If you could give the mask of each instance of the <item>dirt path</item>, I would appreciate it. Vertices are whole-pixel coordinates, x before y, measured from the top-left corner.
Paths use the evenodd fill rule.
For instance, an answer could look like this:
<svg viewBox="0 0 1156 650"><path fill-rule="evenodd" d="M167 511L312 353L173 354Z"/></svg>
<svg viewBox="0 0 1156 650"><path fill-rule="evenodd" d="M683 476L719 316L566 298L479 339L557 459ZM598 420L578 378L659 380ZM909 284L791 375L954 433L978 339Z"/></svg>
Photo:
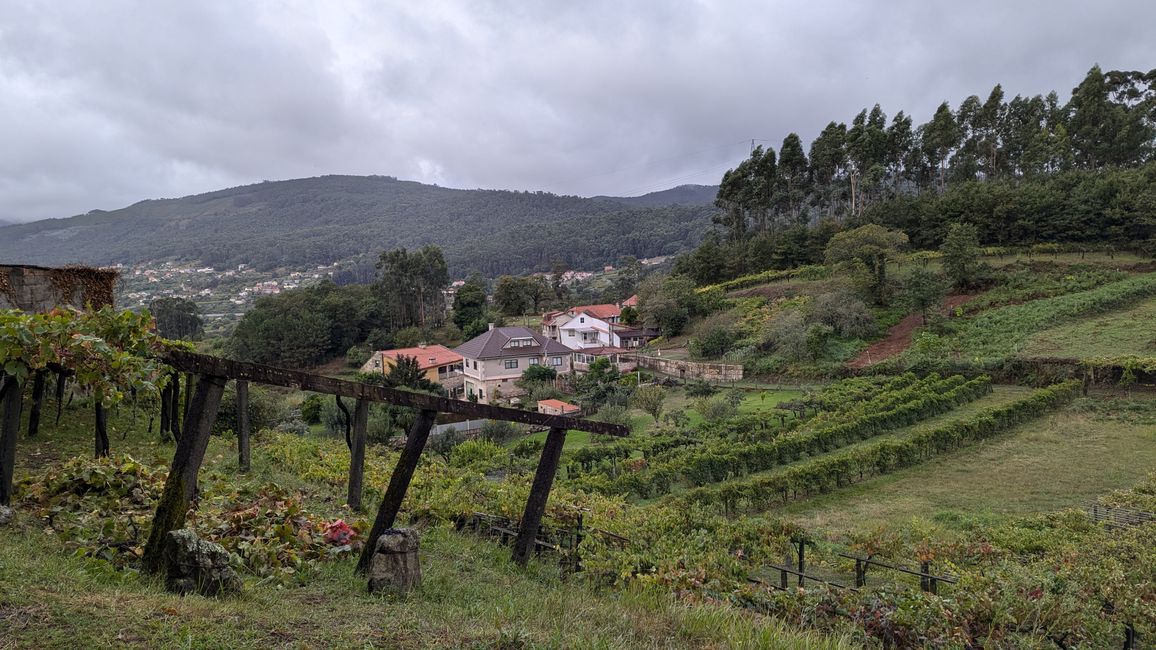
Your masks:
<svg viewBox="0 0 1156 650"><path fill-rule="evenodd" d="M890 329L885 337L871 344L856 357L847 363L848 367L854 369L862 369L900 354L912 344L914 330L922 325L922 318L917 314L910 314ZM948 313L977 296L969 295L951 295L946 298L942 309Z"/></svg>

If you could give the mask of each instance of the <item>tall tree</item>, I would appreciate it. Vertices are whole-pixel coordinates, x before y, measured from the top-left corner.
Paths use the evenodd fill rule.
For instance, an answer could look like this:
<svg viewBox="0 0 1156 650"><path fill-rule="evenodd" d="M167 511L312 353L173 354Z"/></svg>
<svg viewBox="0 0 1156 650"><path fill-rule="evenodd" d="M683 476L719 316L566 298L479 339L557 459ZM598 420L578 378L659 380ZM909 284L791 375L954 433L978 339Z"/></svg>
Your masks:
<svg viewBox="0 0 1156 650"><path fill-rule="evenodd" d="M428 245L410 253L404 247L382 253L377 264L379 275L377 286L385 303L392 330L417 325L424 327L441 320L444 310L444 299L441 293L449 283L448 269L441 250L438 246Z"/></svg>
<svg viewBox="0 0 1156 650"><path fill-rule="evenodd" d="M886 162L887 173L896 194L904 181L909 180L907 173L907 166L915 142L912 127L914 121L902 111L898 111L893 118L891 123L886 132L887 139Z"/></svg>
<svg viewBox="0 0 1156 650"><path fill-rule="evenodd" d="M1112 157L1111 152L1116 130L1120 128L1109 100L1107 84L1100 67L1096 65L1089 70L1084 79L1073 91L1067 110L1069 114L1069 131L1076 164L1082 168L1095 169L1108 163Z"/></svg>
<svg viewBox="0 0 1156 650"><path fill-rule="evenodd" d="M460 329L464 329L472 323L483 318L487 302L485 290L479 276L472 276L456 291L454 300L452 320Z"/></svg>
<svg viewBox="0 0 1156 650"><path fill-rule="evenodd" d="M941 249L944 271L948 279L955 288L966 290L978 286L982 269L978 234L978 230L974 225L965 223L953 223L948 228L948 232Z"/></svg>
<svg viewBox="0 0 1156 650"><path fill-rule="evenodd" d="M507 275L503 275L497 279L494 288L494 303L503 314L514 316L520 315L527 312L531 304L526 291L526 285L522 279Z"/></svg>
<svg viewBox="0 0 1156 650"><path fill-rule="evenodd" d="M203 322L199 312L199 308L195 302L184 298L159 298L150 303L149 310L155 320L158 334L163 337L169 339L196 340L203 334Z"/></svg>
<svg viewBox="0 0 1156 650"><path fill-rule="evenodd" d="M939 169L938 184L940 191L946 190L946 176L948 164L951 153L959 144L960 132L956 119L948 103L944 101L937 109L933 117L923 130L923 139L924 151L931 163Z"/></svg>
<svg viewBox="0 0 1156 650"><path fill-rule="evenodd" d="M831 121L813 142L810 149L810 168L814 187L820 191L820 203L827 208L828 216L834 216L837 201L836 192L836 182L842 177L847 163L846 144L847 130L845 124Z"/></svg>
<svg viewBox="0 0 1156 650"><path fill-rule="evenodd" d="M788 214L794 223L806 222L803 212L808 186L808 161L799 136L792 132L784 138L779 154L778 165L778 177L784 191L783 196Z"/></svg>

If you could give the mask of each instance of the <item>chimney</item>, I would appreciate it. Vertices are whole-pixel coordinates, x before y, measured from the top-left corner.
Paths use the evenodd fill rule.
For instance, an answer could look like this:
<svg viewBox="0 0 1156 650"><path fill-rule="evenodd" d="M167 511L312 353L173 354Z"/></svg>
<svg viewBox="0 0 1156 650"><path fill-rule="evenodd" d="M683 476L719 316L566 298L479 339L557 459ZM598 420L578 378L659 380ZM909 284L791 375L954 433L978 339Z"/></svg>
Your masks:
<svg viewBox="0 0 1156 650"><path fill-rule="evenodd" d="M494 329L495 325L495 324L491 322L492 323L488 323L488 329L492 331Z"/></svg>

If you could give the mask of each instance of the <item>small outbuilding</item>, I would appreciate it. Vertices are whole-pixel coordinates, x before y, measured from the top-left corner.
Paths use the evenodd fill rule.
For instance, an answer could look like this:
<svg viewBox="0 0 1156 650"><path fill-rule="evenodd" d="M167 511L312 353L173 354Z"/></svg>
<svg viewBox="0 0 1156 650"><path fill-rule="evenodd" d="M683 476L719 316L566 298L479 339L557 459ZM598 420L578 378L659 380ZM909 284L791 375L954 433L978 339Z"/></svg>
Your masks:
<svg viewBox="0 0 1156 650"><path fill-rule="evenodd" d="M538 401L537 408L539 413L551 415L577 415L580 411L581 407L555 399L547 399Z"/></svg>

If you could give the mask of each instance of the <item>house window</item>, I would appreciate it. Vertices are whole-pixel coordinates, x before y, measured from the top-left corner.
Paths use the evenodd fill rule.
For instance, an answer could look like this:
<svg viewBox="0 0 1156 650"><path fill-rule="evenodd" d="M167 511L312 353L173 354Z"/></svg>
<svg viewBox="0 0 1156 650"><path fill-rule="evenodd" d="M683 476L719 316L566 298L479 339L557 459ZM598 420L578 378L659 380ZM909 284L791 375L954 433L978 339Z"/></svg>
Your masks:
<svg viewBox="0 0 1156 650"><path fill-rule="evenodd" d="M585 319L584 317L580 317L580 323L585 323Z"/></svg>
<svg viewBox="0 0 1156 650"><path fill-rule="evenodd" d="M562 366L562 358L559 356L555 356L550 358L550 366Z"/></svg>
<svg viewBox="0 0 1156 650"><path fill-rule="evenodd" d="M532 366L536 365L540 365L540 361L537 357L533 357L529 359L528 363Z"/></svg>
<svg viewBox="0 0 1156 650"><path fill-rule="evenodd" d="M518 359L507 359L504 363L505 369L514 369L518 368Z"/></svg>
<svg viewBox="0 0 1156 650"><path fill-rule="evenodd" d="M475 360L471 363L473 363L473 369L478 369L477 361Z"/></svg>

